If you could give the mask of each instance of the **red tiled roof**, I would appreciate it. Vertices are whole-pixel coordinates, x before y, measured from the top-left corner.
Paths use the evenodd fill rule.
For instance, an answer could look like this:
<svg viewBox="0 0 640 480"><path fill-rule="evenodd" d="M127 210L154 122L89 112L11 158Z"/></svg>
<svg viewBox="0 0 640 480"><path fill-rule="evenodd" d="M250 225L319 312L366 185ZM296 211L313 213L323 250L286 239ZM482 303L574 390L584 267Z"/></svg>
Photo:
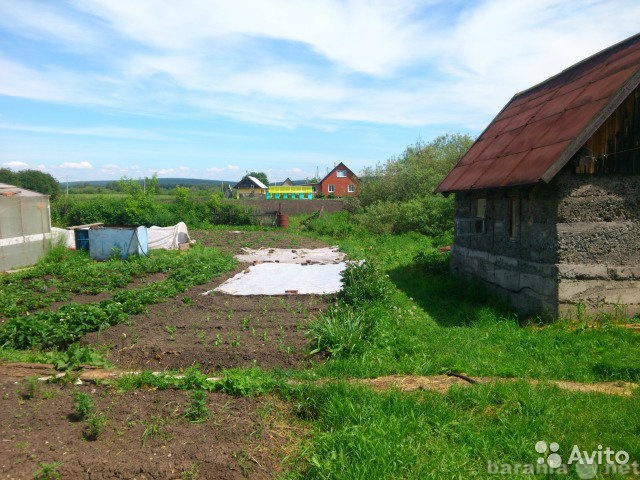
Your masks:
<svg viewBox="0 0 640 480"><path fill-rule="evenodd" d="M439 193L533 184L542 181L549 182L607 118L640 83L640 33L626 40L608 48L529 89L515 95L490 124L435 191Z"/></svg>

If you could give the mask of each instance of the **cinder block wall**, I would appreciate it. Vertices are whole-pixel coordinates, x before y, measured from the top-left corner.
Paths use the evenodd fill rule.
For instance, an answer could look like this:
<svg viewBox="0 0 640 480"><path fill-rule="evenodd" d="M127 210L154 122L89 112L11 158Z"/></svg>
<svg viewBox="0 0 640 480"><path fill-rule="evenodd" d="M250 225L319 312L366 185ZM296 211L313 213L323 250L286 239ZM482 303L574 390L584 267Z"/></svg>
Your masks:
<svg viewBox="0 0 640 480"><path fill-rule="evenodd" d="M578 175L565 168L551 183L518 189L458 193L456 197L456 217L472 217L473 201L480 196L486 198L486 234L456 237L451 259L452 271L468 278L474 277L483 281L490 289L510 301L522 313L545 313L550 316L575 316L580 303L588 314L614 311L630 314L640 313L640 177L631 175ZM509 195L519 194L520 202L520 234L514 241L508 238L507 212Z"/></svg>
<svg viewBox="0 0 640 480"><path fill-rule="evenodd" d="M465 218L473 216L473 203L478 198L486 198L486 233L463 236L456 232L455 242L451 257L452 272L468 278L479 278L490 290L508 300L518 310L524 313L536 313L543 312L550 316L557 315L557 242L556 233L557 195L552 185L539 185L534 187L458 193L456 197L456 218ZM508 208L509 196L517 195L520 200L520 222L518 236L510 240L508 233Z"/></svg>
<svg viewBox="0 0 640 480"><path fill-rule="evenodd" d="M631 314L640 312L640 178L636 175L581 175L563 171L555 179L559 194L557 236L558 242L558 301L560 314L576 314L576 303L582 303L590 314L605 311L621 311Z"/></svg>

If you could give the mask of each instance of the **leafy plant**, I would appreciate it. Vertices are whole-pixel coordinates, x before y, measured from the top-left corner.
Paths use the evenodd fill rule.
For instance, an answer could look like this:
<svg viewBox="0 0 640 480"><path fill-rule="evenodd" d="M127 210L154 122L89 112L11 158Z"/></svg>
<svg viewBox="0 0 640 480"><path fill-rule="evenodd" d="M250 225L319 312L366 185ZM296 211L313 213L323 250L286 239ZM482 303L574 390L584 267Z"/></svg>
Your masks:
<svg viewBox="0 0 640 480"><path fill-rule="evenodd" d="M88 440L95 441L99 436L102 432L106 425L107 421L106 417L101 412L95 413L91 412L85 419L85 426L84 437Z"/></svg>
<svg viewBox="0 0 640 480"><path fill-rule="evenodd" d="M207 405L207 398L206 393L203 389L192 390L190 397L190 402L183 416L191 423L201 423L206 421L210 414Z"/></svg>
<svg viewBox="0 0 640 480"><path fill-rule="evenodd" d="M33 480L56 480L61 478L61 475L58 471L58 467L62 466L62 462L45 462L38 464L39 468L34 473Z"/></svg>
<svg viewBox="0 0 640 480"><path fill-rule="evenodd" d="M36 395L39 385L39 381L37 377L28 377L27 382L24 393L22 395L22 399L33 399Z"/></svg>
<svg viewBox="0 0 640 480"><path fill-rule="evenodd" d="M93 412L94 407L94 403L92 398L90 395L83 392L77 392L74 394L75 406L75 418L78 420L85 420L90 417Z"/></svg>

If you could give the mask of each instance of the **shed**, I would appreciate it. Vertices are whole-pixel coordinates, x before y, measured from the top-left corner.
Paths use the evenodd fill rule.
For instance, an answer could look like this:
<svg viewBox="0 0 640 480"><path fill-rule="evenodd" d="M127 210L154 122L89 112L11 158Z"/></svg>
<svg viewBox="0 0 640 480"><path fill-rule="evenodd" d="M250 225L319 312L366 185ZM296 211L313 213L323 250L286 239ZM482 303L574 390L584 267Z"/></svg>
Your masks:
<svg viewBox="0 0 640 480"><path fill-rule="evenodd" d="M572 315L580 308L593 313L624 309L628 314L640 312L640 40L639 33L590 57L543 82L515 95L499 113L435 190L446 195L455 193L455 240L451 255L451 268L454 273L479 279L491 289L511 301L518 310L527 313L545 312L551 316Z"/></svg>
<svg viewBox="0 0 640 480"><path fill-rule="evenodd" d="M51 233L49 196L14 186L0 183L0 271L4 271L34 264L49 250Z"/></svg>

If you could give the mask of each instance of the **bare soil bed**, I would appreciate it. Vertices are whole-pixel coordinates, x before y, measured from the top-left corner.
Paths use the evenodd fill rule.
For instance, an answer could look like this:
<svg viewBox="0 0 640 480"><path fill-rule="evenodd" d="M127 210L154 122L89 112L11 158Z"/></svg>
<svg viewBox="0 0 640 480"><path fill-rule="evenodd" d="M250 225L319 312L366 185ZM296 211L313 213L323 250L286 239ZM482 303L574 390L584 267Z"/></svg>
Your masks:
<svg viewBox="0 0 640 480"><path fill-rule="evenodd" d="M182 416L189 401L186 392L170 390L163 391L143 390L121 392L103 387L45 384L37 385L33 398L26 398L27 382L16 383L0 380L0 435L2 442L0 453L0 478L17 479L32 479L42 463L56 463L60 478L119 479L204 479L273 478L279 470L278 461L291 441L289 436L302 434L287 422L288 415L277 401L269 398L237 398L219 393L207 393L208 420L202 423L190 423ZM85 439L85 423L74 418L75 407L72 395L77 390L91 395L95 404L95 411L105 415L106 424L95 440Z"/></svg>
<svg viewBox="0 0 640 480"><path fill-rule="evenodd" d="M133 316L128 323L117 325L99 333L91 333L82 338L83 343L108 347L107 358L120 368L133 369L147 368L156 370L184 368L196 363L205 371L215 371L223 368L257 366L264 368L280 367L285 368L303 366L309 344L304 335L304 326L309 317L325 309L331 297L310 295L266 296L234 296L217 293L205 296L201 294L212 289L248 266L240 263L236 269L206 284L195 287L176 298L149 307L148 313ZM285 231L215 231L194 231L191 236L206 246L214 246L229 254L240 253L242 247L314 248L326 245L319 241L292 235Z"/></svg>

